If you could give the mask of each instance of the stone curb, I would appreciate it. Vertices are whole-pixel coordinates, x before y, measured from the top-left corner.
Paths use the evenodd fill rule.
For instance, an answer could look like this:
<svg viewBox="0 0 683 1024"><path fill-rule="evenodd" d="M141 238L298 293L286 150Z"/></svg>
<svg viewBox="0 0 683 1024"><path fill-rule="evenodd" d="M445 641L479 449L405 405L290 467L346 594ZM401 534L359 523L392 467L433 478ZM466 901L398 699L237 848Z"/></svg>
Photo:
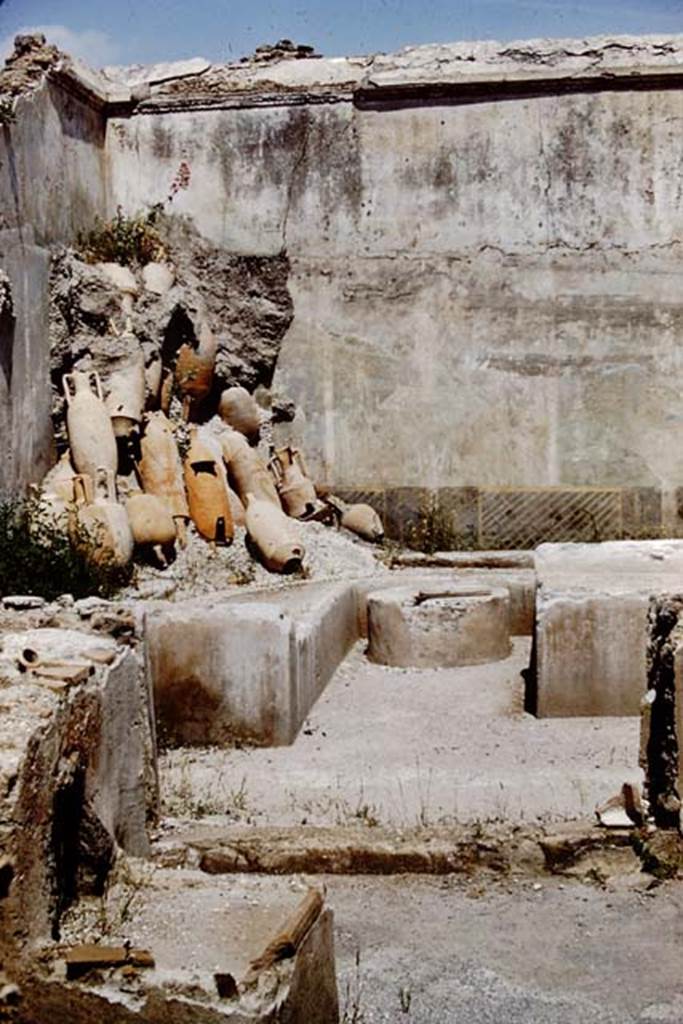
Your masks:
<svg viewBox="0 0 683 1024"><path fill-rule="evenodd" d="M210 874L252 873L269 874L307 874L390 875L394 874L469 875L482 871L498 874L596 874L596 857L609 875L612 859L623 864L632 858L634 870L638 863L632 840L632 830L607 830L587 822L558 827L552 834L529 830L482 830L475 828L436 828L398 832L379 828L311 827L212 827L188 829L154 844L153 858L162 867L193 867Z"/></svg>

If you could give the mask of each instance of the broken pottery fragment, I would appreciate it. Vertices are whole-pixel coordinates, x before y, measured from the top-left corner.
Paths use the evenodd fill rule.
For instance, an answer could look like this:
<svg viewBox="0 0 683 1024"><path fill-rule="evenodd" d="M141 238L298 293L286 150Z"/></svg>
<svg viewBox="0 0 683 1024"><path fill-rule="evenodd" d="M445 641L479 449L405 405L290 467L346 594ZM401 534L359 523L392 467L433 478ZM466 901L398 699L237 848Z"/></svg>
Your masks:
<svg viewBox="0 0 683 1024"><path fill-rule="evenodd" d="M145 369L142 349L138 346L133 357L110 375L106 383L107 395L105 403L110 416L115 437L127 437L137 430L141 421L145 402Z"/></svg>
<svg viewBox="0 0 683 1024"><path fill-rule="evenodd" d="M287 574L297 571L301 568L305 551L292 520L270 502L258 498L252 494L247 494L246 525L249 537L256 548L264 565L269 571Z"/></svg>
<svg viewBox="0 0 683 1024"><path fill-rule="evenodd" d="M209 540L218 543L231 543L234 534L234 530L225 470L222 461L211 447L201 440L198 432L194 429L190 447L185 459L184 474L188 497L190 514L200 534Z"/></svg>
<svg viewBox="0 0 683 1024"><path fill-rule="evenodd" d="M317 504L317 496L314 485L308 476L303 458L299 450L288 446L276 450L270 464L270 468L273 473L283 508L288 515L294 518L301 518L312 513L315 509Z"/></svg>
<svg viewBox="0 0 683 1024"><path fill-rule="evenodd" d="M595 808L596 816L600 825L607 828L632 828L643 824L645 816L638 785L630 783L624 783L619 793Z"/></svg>
<svg viewBox="0 0 683 1024"><path fill-rule="evenodd" d="M36 595L7 595L1 598L1 602L3 607L21 611L45 607L46 599Z"/></svg>
<svg viewBox="0 0 683 1024"><path fill-rule="evenodd" d="M67 427L73 465L79 474L88 475L94 480L100 467L115 474L118 461L116 441L110 417L104 402L100 380L97 373L93 374L95 392L91 387L91 375L82 371L63 376L63 384L67 405Z"/></svg>
<svg viewBox="0 0 683 1024"><path fill-rule="evenodd" d="M384 527L378 514L369 504L359 503L346 506L342 514L341 521L342 526L366 540L373 542L380 542L384 536Z"/></svg>
<svg viewBox="0 0 683 1024"><path fill-rule="evenodd" d="M53 683L61 684L58 688L60 689L86 681L92 673L93 667L80 664L56 664L42 663L32 670L36 682L48 684Z"/></svg>
<svg viewBox="0 0 683 1024"><path fill-rule="evenodd" d="M144 372L145 388L145 407L149 409L155 409L159 404L163 370L163 366L159 356L156 352L145 366Z"/></svg>
<svg viewBox="0 0 683 1024"><path fill-rule="evenodd" d="M218 412L221 418L228 426L249 438L257 437L260 431L261 419L261 412L253 396L244 387L236 386L224 390L221 395L218 407Z"/></svg>
<svg viewBox="0 0 683 1024"><path fill-rule="evenodd" d="M625 782L622 787L622 797L625 811L632 822L638 827L643 825L646 817L645 808L642 800L639 786L633 783Z"/></svg>
<svg viewBox="0 0 683 1024"><path fill-rule="evenodd" d="M139 293L139 287L134 275L129 268L114 262L103 262L96 265L98 269L109 282L121 293L123 312L128 313L132 312L133 302Z"/></svg>
<svg viewBox="0 0 683 1024"><path fill-rule="evenodd" d="M95 563L124 566L130 562L133 552L133 538L125 508L117 502L115 481L113 472L101 469L97 472L94 483L87 475L78 476L75 481L76 513L72 529L72 539L75 544L81 543L83 538L78 529L83 531L89 543L89 553Z"/></svg>
<svg viewBox="0 0 683 1024"><path fill-rule="evenodd" d="M140 967L154 967L155 963L153 956L148 950L132 949L127 946L113 947L89 943L73 947L67 951L65 957L67 980L76 980L92 969L117 968L129 965Z"/></svg>

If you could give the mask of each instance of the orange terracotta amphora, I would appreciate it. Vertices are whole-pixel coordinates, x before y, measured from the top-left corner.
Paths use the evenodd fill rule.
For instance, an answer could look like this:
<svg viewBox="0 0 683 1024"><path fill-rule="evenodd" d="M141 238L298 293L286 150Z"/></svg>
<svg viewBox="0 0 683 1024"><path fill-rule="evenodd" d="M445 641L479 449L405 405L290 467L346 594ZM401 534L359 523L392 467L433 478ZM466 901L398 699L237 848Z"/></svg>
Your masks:
<svg viewBox="0 0 683 1024"><path fill-rule="evenodd" d="M223 544L231 543L234 535L234 528L225 469L221 458L212 445L206 443L195 428L191 435L191 443L184 462L184 476L188 497L190 514L200 534L208 540Z"/></svg>

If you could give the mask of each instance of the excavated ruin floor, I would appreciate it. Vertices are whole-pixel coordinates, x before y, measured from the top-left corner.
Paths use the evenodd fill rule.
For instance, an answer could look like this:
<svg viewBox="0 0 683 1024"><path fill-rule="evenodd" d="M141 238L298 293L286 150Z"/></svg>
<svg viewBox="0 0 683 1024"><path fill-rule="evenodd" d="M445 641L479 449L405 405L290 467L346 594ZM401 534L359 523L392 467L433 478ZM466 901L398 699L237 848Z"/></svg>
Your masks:
<svg viewBox="0 0 683 1024"><path fill-rule="evenodd" d="M535 823L565 819L592 818L595 805L617 792L625 780L639 780L637 718L536 719L524 713L522 669L528 666L530 639L517 638L510 658L493 664L458 669L420 670L388 668L369 663L364 655L365 641L357 644L328 685L292 746L266 749L175 749L161 756L160 777L166 815L171 818L212 818L223 823L243 822L264 825L382 825L403 827L496 821Z"/></svg>
<svg viewBox="0 0 683 1024"><path fill-rule="evenodd" d="M106 940L109 945L126 944L153 951L155 963L154 974L147 974L146 979L189 989L196 985L209 992L215 989L214 972L229 973L238 981L247 974L250 961L261 953L291 915L310 887L303 878L293 878L285 885L264 879L261 886L248 887L235 876L210 876L197 871L162 870L147 861L125 858L114 884L109 887L106 900L83 898L68 915L62 929L62 941L72 943Z"/></svg>
<svg viewBox="0 0 683 1024"><path fill-rule="evenodd" d="M375 1024L567 1024L676 1024L683 1022L683 984L680 971L680 952L683 941L683 886L672 882L647 891L641 875L616 876L602 888L555 878L484 883L480 879L466 884L456 879L374 878L329 878L327 899L334 908L337 964L343 1020Z"/></svg>
<svg viewBox="0 0 683 1024"><path fill-rule="evenodd" d="M600 887L565 877L529 875L422 878L409 875L389 877L213 876L155 868L138 862L108 907L109 940L124 939L154 950L159 980L172 977L175 987L210 982L213 972L229 970L241 978L248 962L312 883L326 888L326 902L333 910L341 1018L344 1024L462 1024L679 1024L683 1019L683 986L680 975L680 950L683 939L683 884L667 882L657 887L634 858L631 867L605 879ZM83 905L65 929L75 939L88 934L88 916Z"/></svg>

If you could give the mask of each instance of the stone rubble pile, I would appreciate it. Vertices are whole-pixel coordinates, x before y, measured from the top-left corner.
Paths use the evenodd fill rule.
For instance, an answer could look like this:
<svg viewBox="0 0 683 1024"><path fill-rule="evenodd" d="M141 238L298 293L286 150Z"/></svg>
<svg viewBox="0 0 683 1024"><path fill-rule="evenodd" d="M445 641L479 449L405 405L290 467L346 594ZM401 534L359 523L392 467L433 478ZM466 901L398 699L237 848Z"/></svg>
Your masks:
<svg viewBox="0 0 683 1024"><path fill-rule="evenodd" d="M379 516L369 505L348 505L331 496L320 499L301 452L290 446L263 445L270 417L247 388L236 382L222 388L225 377L216 375L218 340L198 302L192 319L177 305L169 317L163 344L154 352L132 330L138 301L163 300L174 287L177 268L167 260L148 262L137 275L129 267L114 263L98 263L87 269L88 287L81 299L79 349L60 352L56 368L72 370L61 374L62 402L56 404L57 434L66 445L60 459L44 479L38 497L40 513L69 534L72 543L88 550L96 563L120 567L128 565L136 552L142 560L162 569L173 563L179 549L186 548L190 522L201 538L215 546L231 545L236 529L245 528L247 550L268 572L288 574L303 570L305 551L298 522L317 521L347 529L370 543L382 540L384 532ZM94 345L87 338L87 294L93 298L92 317L106 320Z"/></svg>

